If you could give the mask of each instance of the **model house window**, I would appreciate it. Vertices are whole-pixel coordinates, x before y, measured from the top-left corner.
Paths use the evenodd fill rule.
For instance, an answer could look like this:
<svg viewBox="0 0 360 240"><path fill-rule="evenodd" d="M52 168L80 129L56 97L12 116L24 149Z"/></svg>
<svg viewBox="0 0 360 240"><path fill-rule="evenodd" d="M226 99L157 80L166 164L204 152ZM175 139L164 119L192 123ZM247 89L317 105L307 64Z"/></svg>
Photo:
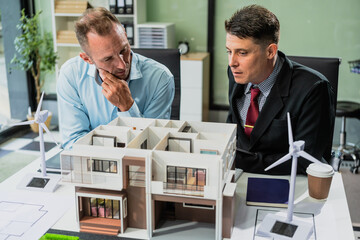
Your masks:
<svg viewBox="0 0 360 240"><path fill-rule="evenodd" d="M112 208L113 218L116 219L120 219L120 201L114 200L112 200Z"/></svg>
<svg viewBox="0 0 360 240"><path fill-rule="evenodd" d="M116 219L120 219L119 209L120 203L120 201L101 198L89 198L90 204L90 216L95 217L105 218Z"/></svg>
<svg viewBox="0 0 360 240"><path fill-rule="evenodd" d="M94 135L92 137L92 145L99 146L115 147L116 145L116 137L112 136Z"/></svg>
<svg viewBox="0 0 360 240"><path fill-rule="evenodd" d="M113 173L117 173L117 163L116 161L106 160L101 160L93 159L92 170L95 172L100 172Z"/></svg>
<svg viewBox="0 0 360 240"><path fill-rule="evenodd" d="M191 131L191 126L188 126L184 127L185 128L181 131L184 132L190 133Z"/></svg>
<svg viewBox="0 0 360 240"><path fill-rule="evenodd" d="M73 170L73 165L72 156L67 155L63 155L61 158L61 166L62 170L66 172L67 171L69 171Z"/></svg>
<svg viewBox="0 0 360 240"><path fill-rule="evenodd" d="M183 203L183 207L195 208L202 209L214 210L214 205L209 205L195 204L187 203Z"/></svg>
<svg viewBox="0 0 360 240"><path fill-rule="evenodd" d="M170 183L174 183L188 185L205 186L206 184L206 169L192 168L181 167L171 166L167 166L167 182Z"/></svg>
<svg viewBox="0 0 360 240"><path fill-rule="evenodd" d="M137 166L129 165L129 170L128 174L129 178L129 185L132 186L144 187L145 185L145 167L143 166Z"/></svg>
<svg viewBox="0 0 360 240"><path fill-rule="evenodd" d="M175 183L182 184L187 184L186 181L186 171L187 169L183 167L176 167L176 171L175 178L176 176Z"/></svg>
<svg viewBox="0 0 360 240"><path fill-rule="evenodd" d="M140 148L143 149L147 149L147 140L146 140L141 144Z"/></svg>
<svg viewBox="0 0 360 240"><path fill-rule="evenodd" d="M167 182L170 183L175 183L176 178L175 175L176 171L176 167L172 166L168 166L167 169Z"/></svg>
<svg viewBox="0 0 360 240"><path fill-rule="evenodd" d="M87 160L87 171L90 172L91 172L91 161L89 157Z"/></svg>
<svg viewBox="0 0 360 240"><path fill-rule="evenodd" d="M218 155L218 151L217 150L205 149L200 149L200 154L207 154L214 155Z"/></svg>
<svg viewBox="0 0 360 240"><path fill-rule="evenodd" d="M127 216L127 198L124 198L123 203L123 218L126 218Z"/></svg>
<svg viewBox="0 0 360 240"><path fill-rule="evenodd" d="M181 152L192 153L191 143L191 139L189 138L185 138L169 137L168 140L168 151Z"/></svg>

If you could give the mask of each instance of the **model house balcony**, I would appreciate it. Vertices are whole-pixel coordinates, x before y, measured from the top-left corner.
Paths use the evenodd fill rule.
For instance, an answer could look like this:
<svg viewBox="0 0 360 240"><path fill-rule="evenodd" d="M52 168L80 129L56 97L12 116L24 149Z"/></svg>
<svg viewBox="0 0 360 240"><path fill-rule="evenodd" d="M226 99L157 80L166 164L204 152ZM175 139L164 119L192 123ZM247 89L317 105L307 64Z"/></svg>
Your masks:
<svg viewBox="0 0 360 240"><path fill-rule="evenodd" d="M203 197L204 195L204 186L195 185L185 184L174 183L164 182L163 185L163 191L164 193L182 195L186 195Z"/></svg>
<svg viewBox="0 0 360 240"><path fill-rule="evenodd" d="M121 227L121 222L120 220L104 218L87 217L83 217L80 221L80 231L83 232L93 233L107 235L118 235L119 231Z"/></svg>

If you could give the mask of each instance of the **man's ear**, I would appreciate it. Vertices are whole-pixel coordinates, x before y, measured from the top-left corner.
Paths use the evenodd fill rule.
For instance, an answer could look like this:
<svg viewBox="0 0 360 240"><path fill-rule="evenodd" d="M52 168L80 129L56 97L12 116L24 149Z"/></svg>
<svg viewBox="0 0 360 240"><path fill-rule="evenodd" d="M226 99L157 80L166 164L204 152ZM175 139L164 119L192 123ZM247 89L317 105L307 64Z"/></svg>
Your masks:
<svg viewBox="0 0 360 240"><path fill-rule="evenodd" d="M84 52L81 52L80 55L81 58L86 62L90 64L94 64L90 57Z"/></svg>
<svg viewBox="0 0 360 240"><path fill-rule="evenodd" d="M274 43L270 44L267 48L267 55L268 59L273 59L276 55L278 49L278 45Z"/></svg>
<svg viewBox="0 0 360 240"><path fill-rule="evenodd" d="M125 35L125 36L128 42L127 33L124 27L122 26L121 26Z"/></svg>

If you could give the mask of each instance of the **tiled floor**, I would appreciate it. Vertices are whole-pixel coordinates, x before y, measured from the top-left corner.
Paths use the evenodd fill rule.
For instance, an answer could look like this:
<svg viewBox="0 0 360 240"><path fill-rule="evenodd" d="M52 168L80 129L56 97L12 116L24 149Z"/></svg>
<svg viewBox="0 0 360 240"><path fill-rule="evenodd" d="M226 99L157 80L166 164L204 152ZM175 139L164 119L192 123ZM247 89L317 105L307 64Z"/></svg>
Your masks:
<svg viewBox="0 0 360 240"><path fill-rule="evenodd" d="M13 138L4 143L0 145L0 182L7 178L31 162L40 157L40 153L39 138L37 133L36 133L30 131L22 136L18 138ZM51 149L56 146L51 137L46 133L44 133L44 142L45 152L47 152ZM56 130L51 132L55 139L59 142L59 134Z"/></svg>

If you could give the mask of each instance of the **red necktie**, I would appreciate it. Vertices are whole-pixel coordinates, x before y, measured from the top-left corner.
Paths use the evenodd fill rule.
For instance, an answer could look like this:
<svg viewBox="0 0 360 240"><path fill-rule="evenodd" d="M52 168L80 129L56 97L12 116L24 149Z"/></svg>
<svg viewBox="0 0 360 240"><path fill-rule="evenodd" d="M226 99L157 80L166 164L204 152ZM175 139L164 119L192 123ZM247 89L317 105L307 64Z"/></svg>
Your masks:
<svg viewBox="0 0 360 240"><path fill-rule="evenodd" d="M245 129L245 133L249 138L254 126L259 114L259 108L258 101L257 99L260 93L260 89L251 87L251 98L250 105L248 109L245 126L244 131Z"/></svg>

